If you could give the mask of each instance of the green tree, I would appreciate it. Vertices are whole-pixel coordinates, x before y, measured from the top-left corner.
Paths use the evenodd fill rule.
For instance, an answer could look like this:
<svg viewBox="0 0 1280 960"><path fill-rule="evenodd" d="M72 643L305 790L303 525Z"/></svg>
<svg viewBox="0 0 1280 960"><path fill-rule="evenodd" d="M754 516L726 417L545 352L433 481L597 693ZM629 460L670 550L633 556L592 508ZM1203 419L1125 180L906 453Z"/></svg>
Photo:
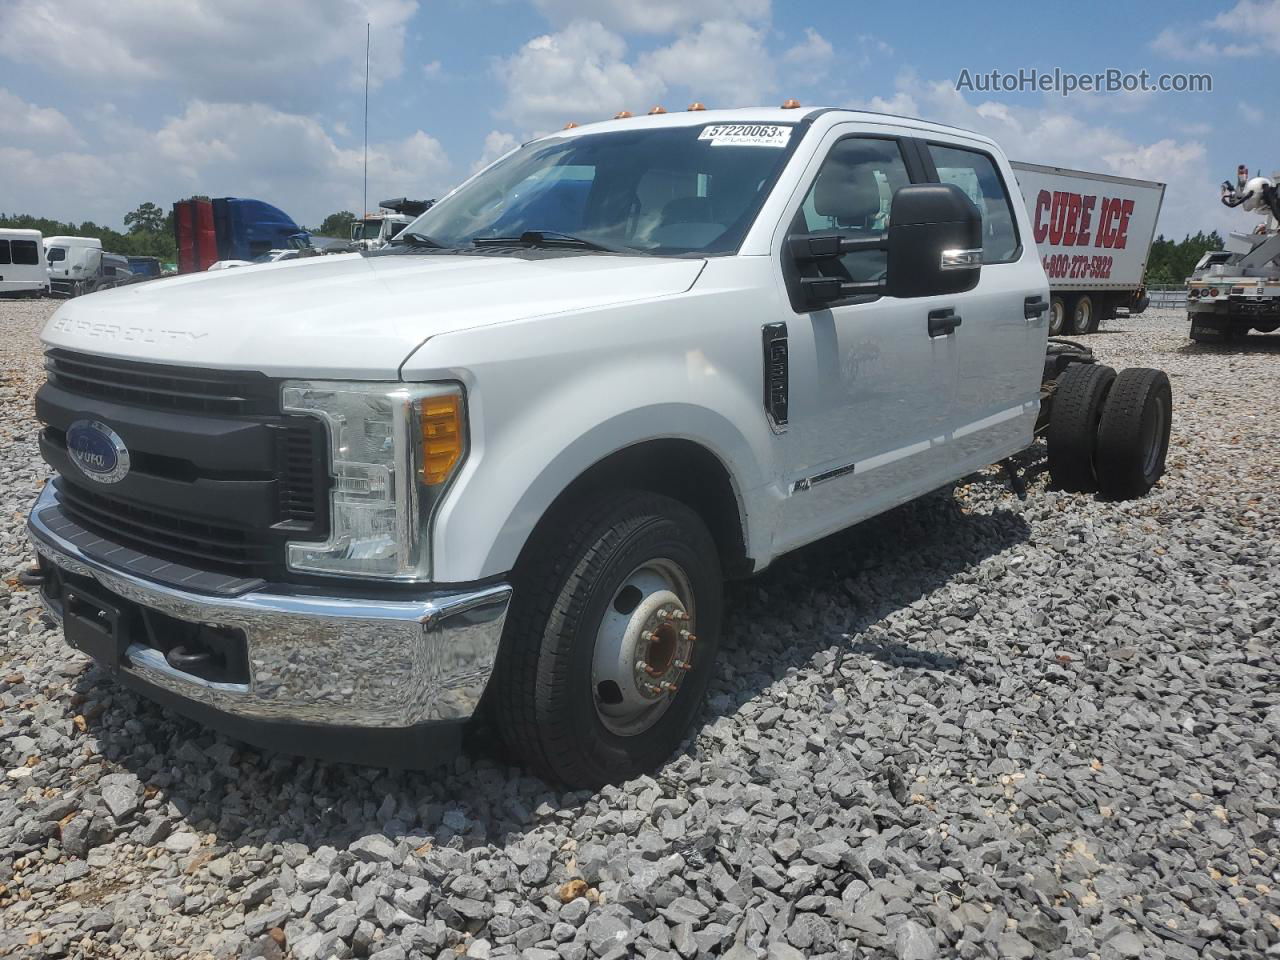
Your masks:
<svg viewBox="0 0 1280 960"><path fill-rule="evenodd" d="M158 234L164 229L165 213L155 204L151 202L143 202L135 210L124 215L123 221L130 234Z"/></svg>
<svg viewBox="0 0 1280 960"><path fill-rule="evenodd" d="M1187 234L1182 241L1173 241L1159 234L1152 244L1145 277L1146 284L1184 284L1205 252L1223 250L1224 240L1217 231L1207 232L1199 231L1194 235Z"/></svg>
<svg viewBox="0 0 1280 960"><path fill-rule="evenodd" d="M356 218L353 213L344 210L332 213L325 218L315 232L319 235L347 239L350 235L350 227Z"/></svg>

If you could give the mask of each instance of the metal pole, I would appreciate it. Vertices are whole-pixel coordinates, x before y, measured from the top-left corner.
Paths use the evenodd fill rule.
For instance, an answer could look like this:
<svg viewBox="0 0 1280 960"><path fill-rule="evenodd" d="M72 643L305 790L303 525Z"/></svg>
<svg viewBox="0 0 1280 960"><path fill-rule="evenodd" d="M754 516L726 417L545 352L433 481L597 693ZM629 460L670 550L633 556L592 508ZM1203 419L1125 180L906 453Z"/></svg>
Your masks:
<svg viewBox="0 0 1280 960"><path fill-rule="evenodd" d="M367 21L366 28L366 69L364 99L364 138L363 161L363 182L362 203L360 217L364 217L368 210L367 201L367 170L368 148L368 107L369 73L371 35L371 24Z"/></svg>

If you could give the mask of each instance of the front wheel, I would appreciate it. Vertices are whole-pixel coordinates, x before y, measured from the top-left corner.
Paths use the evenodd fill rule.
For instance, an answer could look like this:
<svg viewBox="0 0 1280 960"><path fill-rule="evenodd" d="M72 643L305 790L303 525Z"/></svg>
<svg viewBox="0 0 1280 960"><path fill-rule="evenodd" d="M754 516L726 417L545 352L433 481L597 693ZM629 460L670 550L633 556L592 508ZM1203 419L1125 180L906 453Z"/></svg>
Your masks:
<svg viewBox="0 0 1280 960"><path fill-rule="evenodd" d="M643 491L614 492L542 526L517 568L512 605L491 691L496 724L513 756L543 776L575 788L594 788L651 770L668 757L684 738L710 681L723 613L723 583L716 544L698 515L678 501Z"/></svg>

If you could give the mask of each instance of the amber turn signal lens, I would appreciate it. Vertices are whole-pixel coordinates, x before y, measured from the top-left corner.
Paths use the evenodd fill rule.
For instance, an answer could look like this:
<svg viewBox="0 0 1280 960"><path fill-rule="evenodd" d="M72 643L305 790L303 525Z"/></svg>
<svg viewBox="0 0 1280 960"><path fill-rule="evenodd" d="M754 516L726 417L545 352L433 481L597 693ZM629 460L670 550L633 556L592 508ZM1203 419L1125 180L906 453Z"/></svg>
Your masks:
<svg viewBox="0 0 1280 960"><path fill-rule="evenodd" d="M782 109L795 109L801 107L801 103L796 99L792 98L788 98L781 106Z"/></svg>
<svg viewBox="0 0 1280 960"><path fill-rule="evenodd" d="M422 453L421 478L426 485L437 485L447 480L453 469L461 459L463 450L462 410L461 399L457 394L423 399L420 408Z"/></svg>

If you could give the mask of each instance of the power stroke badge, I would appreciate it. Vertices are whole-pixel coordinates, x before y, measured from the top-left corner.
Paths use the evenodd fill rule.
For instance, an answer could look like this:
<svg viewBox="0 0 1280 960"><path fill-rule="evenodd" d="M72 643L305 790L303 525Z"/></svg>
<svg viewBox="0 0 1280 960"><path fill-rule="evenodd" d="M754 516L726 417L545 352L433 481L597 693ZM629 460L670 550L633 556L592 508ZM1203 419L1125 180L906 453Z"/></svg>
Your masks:
<svg viewBox="0 0 1280 960"><path fill-rule="evenodd" d="M79 420L72 423L66 433L67 450L71 459L86 477L100 483L115 483L124 478L130 470L130 457L128 449L120 437L104 423L94 420Z"/></svg>

